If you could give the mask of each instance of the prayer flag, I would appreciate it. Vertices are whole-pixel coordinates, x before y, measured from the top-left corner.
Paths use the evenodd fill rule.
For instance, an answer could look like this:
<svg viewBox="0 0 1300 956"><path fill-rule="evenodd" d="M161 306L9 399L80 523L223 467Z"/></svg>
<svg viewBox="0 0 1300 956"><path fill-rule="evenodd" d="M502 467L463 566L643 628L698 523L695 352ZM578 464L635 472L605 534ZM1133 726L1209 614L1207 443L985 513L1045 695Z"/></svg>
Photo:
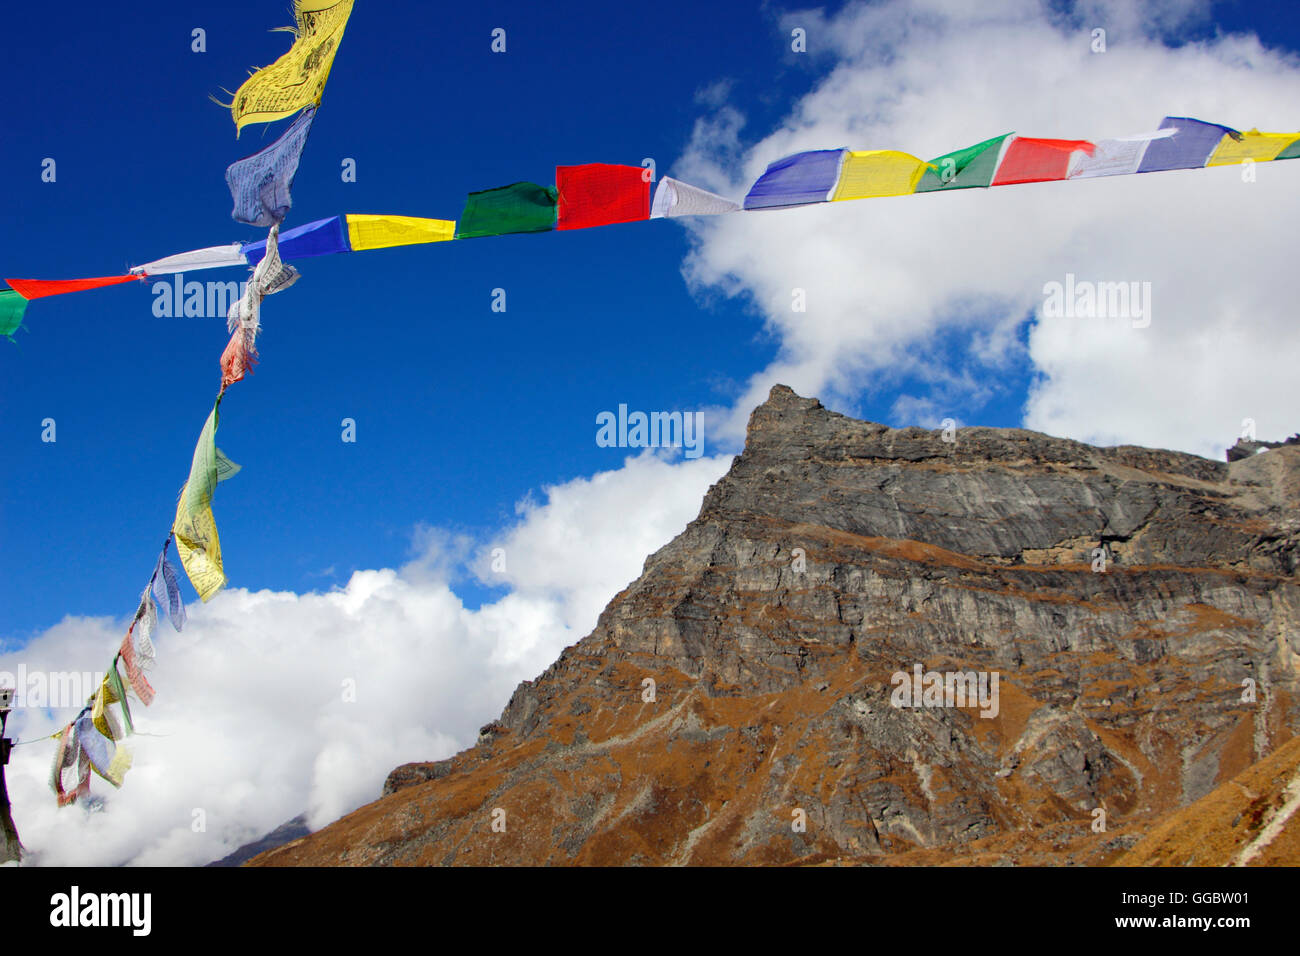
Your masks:
<svg viewBox="0 0 1300 956"><path fill-rule="evenodd" d="M357 251L452 240L455 236L456 226L455 221L401 216L346 214L349 244L352 251Z"/></svg>
<svg viewBox="0 0 1300 956"><path fill-rule="evenodd" d="M916 157L903 152L890 150L871 150L867 151L849 151L845 157L838 184L833 196L834 201L904 195L913 193L922 175L928 168L927 164Z"/></svg>
<svg viewBox="0 0 1300 956"><path fill-rule="evenodd" d="M128 274L127 275L66 280L4 279L12 289L28 300L49 296L104 287L142 280L143 276Z"/></svg>
<svg viewBox="0 0 1300 956"><path fill-rule="evenodd" d="M243 243L234 243L229 245L210 247L169 256L131 269L131 274L138 275L151 276L204 269L247 265L248 261L242 250Z"/></svg>
<svg viewBox="0 0 1300 956"><path fill-rule="evenodd" d="M997 168L1004 144L1013 134L1007 133L982 142L935 158L929 161L918 183L915 191L919 193L946 189L983 188L990 185Z"/></svg>
<svg viewBox="0 0 1300 956"><path fill-rule="evenodd" d="M529 182L521 182L506 186L470 193L455 233L455 239L548 231L556 228L557 190L553 187L545 187Z"/></svg>
<svg viewBox="0 0 1300 956"><path fill-rule="evenodd" d="M294 42L290 50L269 66L255 72L238 88L231 105L232 117L239 132L248 123L264 123L284 118L307 106L318 105L355 0L295 0L296 29Z"/></svg>
<svg viewBox="0 0 1300 956"><path fill-rule="evenodd" d="M650 216L652 218L668 217L672 218L693 215L712 215L733 212L741 208L741 204L697 187L666 176L661 178L655 190Z"/></svg>
<svg viewBox="0 0 1300 956"><path fill-rule="evenodd" d="M1035 182L1062 180L1067 177L1072 154L1079 150L1091 156L1095 148L1093 143L1085 141L1015 137L1009 144L992 181L993 186Z"/></svg>
<svg viewBox="0 0 1300 956"><path fill-rule="evenodd" d="M214 439L219 419L219 397L206 421L195 449L190 475L179 498L173 529L181 562L201 600L207 602L226 584L217 529L211 507L212 497L218 479Z"/></svg>
<svg viewBox="0 0 1300 956"><path fill-rule="evenodd" d="M556 188L558 199L557 229L562 230L592 227L648 219L650 210L650 187L646 167L594 163L574 166L557 166L556 171Z"/></svg>
<svg viewBox="0 0 1300 956"><path fill-rule="evenodd" d="M262 150L230 165L226 171L226 180L234 202L232 217L235 221L249 225L267 227L282 222L292 206L291 187L316 111L315 107L308 107L276 141Z"/></svg>
<svg viewBox="0 0 1300 956"><path fill-rule="evenodd" d="M844 156L848 151L844 149L830 149L797 153L774 161L751 187L744 200L745 210L801 205L828 201L836 188Z"/></svg>
<svg viewBox="0 0 1300 956"><path fill-rule="evenodd" d="M300 259L349 251L347 232L340 216L334 216L301 225L278 234L279 255L283 259ZM251 266L261 262L266 250L267 240L259 240L240 247Z"/></svg>
<svg viewBox="0 0 1300 956"><path fill-rule="evenodd" d="M1200 168L1205 166L1209 157L1225 136L1240 137L1240 133L1228 127L1185 117L1164 117L1160 129L1175 129L1174 135L1150 143L1138 169L1139 173L1188 168Z"/></svg>
<svg viewBox="0 0 1300 956"><path fill-rule="evenodd" d="M1234 138L1225 134L1207 161L1206 167L1236 164L1248 159L1255 161L1270 161L1274 159L1300 135L1296 133L1261 133L1255 128Z"/></svg>

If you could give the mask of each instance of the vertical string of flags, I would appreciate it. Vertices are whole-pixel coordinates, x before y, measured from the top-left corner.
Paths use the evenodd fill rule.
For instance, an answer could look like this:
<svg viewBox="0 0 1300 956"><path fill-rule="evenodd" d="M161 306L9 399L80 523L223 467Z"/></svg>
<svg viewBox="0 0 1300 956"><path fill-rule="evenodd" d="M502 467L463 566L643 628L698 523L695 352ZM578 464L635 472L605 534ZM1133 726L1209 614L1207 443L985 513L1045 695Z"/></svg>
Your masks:
<svg viewBox="0 0 1300 956"><path fill-rule="evenodd" d="M148 707L156 694L146 675L156 662L155 637L161 615L179 632L188 620L177 573L168 556L171 546L201 601L207 602L227 584L212 502L217 486L241 470L215 443L221 403L227 389L250 373L258 358L256 346L263 299L292 286L301 274L283 261L279 251L280 226L291 209L291 187L335 55L355 0L295 0L294 42L288 53L244 82L230 104L237 135L245 125L300 115L271 145L230 165L226 171L236 222L270 229L252 257L247 245L233 244L183 253L152 264L152 274L231 265L255 265L243 295L230 306L227 317L228 342L219 359L220 387L193 451L189 475L178 497L174 520L127 631L99 685L78 714L50 739L57 740L49 781L60 807L88 799L92 773L120 788L134 758L123 740L135 732L131 698ZM144 269L122 276L60 281L8 280L9 289L0 290L0 334L9 337L21 327L27 302L34 298L145 279ZM383 231L377 224L357 223L359 231Z"/></svg>

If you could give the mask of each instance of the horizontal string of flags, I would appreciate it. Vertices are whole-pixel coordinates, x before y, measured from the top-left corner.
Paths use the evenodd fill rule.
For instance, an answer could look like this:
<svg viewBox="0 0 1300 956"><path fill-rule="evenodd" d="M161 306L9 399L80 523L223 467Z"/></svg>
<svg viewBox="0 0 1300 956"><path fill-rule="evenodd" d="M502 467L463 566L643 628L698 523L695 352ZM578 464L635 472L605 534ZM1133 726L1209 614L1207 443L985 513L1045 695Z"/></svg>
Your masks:
<svg viewBox="0 0 1300 956"><path fill-rule="evenodd" d="M788 208L818 203L1238 164L1300 158L1300 133L1240 132L1229 127L1186 117L1166 117L1154 132L1097 141L1031 138L1009 133L925 161L902 151L829 149L799 152L772 162L739 202L670 177L659 179L651 195L651 171L646 167L596 163L557 167L553 187L524 181L470 193L458 221L397 215L350 214L327 217L285 230L279 238L280 256L286 260L461 239L586 228L654 219ZM270 146L229 166L226 176L234 201L233 219L246 225L279 225L291 208L290 189L317 108L311 106ZM214 246L177 254L132 268L127 275L67 280L6 279L8 289L0 290L0 335L10 336L21 325L27 300L187 271L259 264L267 240Z"/></svg>

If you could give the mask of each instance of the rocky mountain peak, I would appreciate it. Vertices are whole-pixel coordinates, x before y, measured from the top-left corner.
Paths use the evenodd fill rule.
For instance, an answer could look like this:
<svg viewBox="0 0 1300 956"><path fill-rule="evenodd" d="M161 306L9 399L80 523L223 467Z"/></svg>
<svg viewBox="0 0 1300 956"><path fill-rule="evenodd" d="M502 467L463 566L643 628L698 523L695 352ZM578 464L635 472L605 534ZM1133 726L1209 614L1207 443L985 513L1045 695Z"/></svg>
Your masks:
<svg viewBox="0 0 1300 956"><path fill-rule="evenodd" d="M1300 721L1299 446L1282 447L1229 464L1175 452L1127 446L1102 448L1019 429L904 430L850 419L778 385L750 418L745 450L707 494L697 520L646 561L642 575L611 601L594 629L533 681L524 682L474 747L444 762L405 765L389 775L383 798L316 834L259 858L267 863L770 863L799 861L932 862L936 853L984 862L1099 862L1118 857L1161 821L1191 805L1291 740Z"/></svg>

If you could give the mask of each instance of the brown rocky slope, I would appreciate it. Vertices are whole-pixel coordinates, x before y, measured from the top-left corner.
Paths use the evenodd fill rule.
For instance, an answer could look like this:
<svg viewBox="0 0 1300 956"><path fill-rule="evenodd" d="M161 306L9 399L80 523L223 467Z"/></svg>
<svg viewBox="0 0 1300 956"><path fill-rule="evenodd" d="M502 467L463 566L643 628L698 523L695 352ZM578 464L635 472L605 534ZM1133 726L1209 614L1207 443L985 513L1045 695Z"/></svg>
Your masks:
<svg viewBox="0 0 1300 956"><path fill-rule="evenodd" d="M646 562L643 573L607 606L595 628L535 680L519 686L498 722L486 726L476 746L448 760L397 768L380 798L314 834L257 857L260 865L479 864L769 864L847 860L880 863L1102 863L1117 859L1160 823L1284 745L1300 725L1300 512L1300 446L1279 448L1229 465L1179 453L1131 447L1100 448L1017 429L965 428L951 434L853 421L779 385L751 417L745 451L706 496L697 520ZM894 707L894 674L929 671L998 675L996 705Z"/></svg>

